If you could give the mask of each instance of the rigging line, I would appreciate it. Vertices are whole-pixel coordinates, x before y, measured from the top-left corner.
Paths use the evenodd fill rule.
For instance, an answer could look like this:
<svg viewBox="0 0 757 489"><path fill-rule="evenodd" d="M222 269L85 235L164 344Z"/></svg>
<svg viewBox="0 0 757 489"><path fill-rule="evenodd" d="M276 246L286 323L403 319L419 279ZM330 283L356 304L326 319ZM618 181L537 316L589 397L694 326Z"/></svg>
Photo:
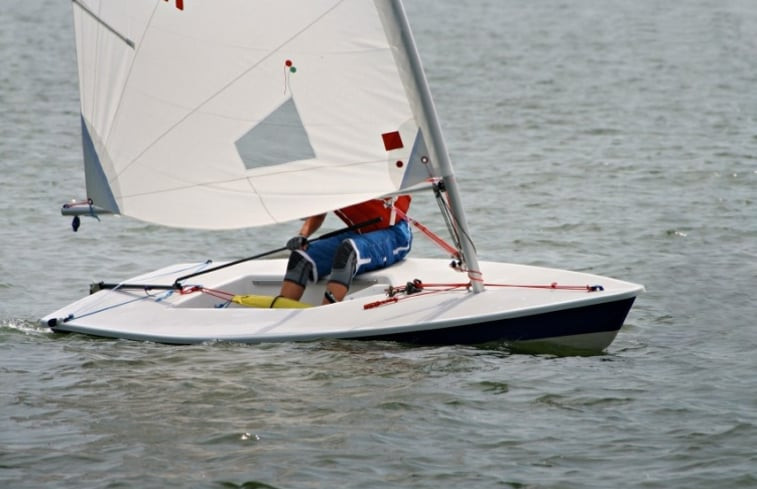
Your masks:
<svg viewBox="0 0 757 489"><path fill-rule="evenodd" d="M148 279L153 279L166 276L171 276L191 270L198 272L207 267L213 260L207 260L197 264L192 264L180 269L170 271L160 274L151 274L144 278ZM90 294L94 291L107 289L111 293L126 288L130 290L134 290L127 281L123 281L117 284L110 284L106 287L104 282L94 283L90 284ZM109 294L105 294L101 299L90 306L91 307L95 307L106 300ZM148 293L146 288L140 286L138 290L144 290L147 295ZM74 312L76 313L85 308L81 307Z"/></svg>
<svg viewBox="0 0 757 489"><path fill-rule="evenodd" d="M198 292L209 295L216 298L226 301L230 303L237 294L235 294L221 290L202 287L198 288L182 294L190 293L194 292Z"/></svg>
<svg viewBox="0 0 757 489"><path fill-rule="evenodd" d="M534 289L557 290L582 291L590 292L603 291L605 288L601 285L582 285L568 284L564 285L554 282L547 284L511 284L486 282L483 284L487 287L518 288L529 288ZM471 283L431 283L419 282L412 284L423 290L431 288L433 290L452 290L456 288L469 287ZM393 288L401 293L406 286L400 286Z"/></svg>
<svg viewBox="0 0 757 489"><path fill-rule="evenodd" d="M364 304L362 309L367 310L389 304L395 304L401 301L426 295L445 292L449 292L465 288L468 291L472 285L470 282L466 283L434 283L426 284L417 279L411 283L409 281L406 285L394 287L390 286L387 290L388 298L377 301ZM581 291L592 292L603 291L604 287L600 285L559 285L556 281L548 285L528 285L485 283L484 286L491 287L529 288L533 289ZM413 291L408 290L412 285ZM400 296L397 294L405 294Z"/></svg>
<svg viewBox="0 0 757 489"><path fill-rule="evenodd" d="M225 84L201 102L187 114L172 125L156 138L153 142L149 144L116 174L115 181L150 149L168 134L220 94L265 61L275 55L279 50L299 36L311 27L319 22L346 0L338 0L330 7L325 10L322 14L276 46L266 55L258 61Z"/></svg>
<svg viewBox="0 0 757 489"><path fill-rule="evenodd" d="M409 299L433 294L443 292L447 292L462 288L461 286L456 285L443 289L439 289L417 292L411 294L407 294L401 297L397 296L391 296L386 299L364 304L363 307L364 310L372 309L384 305L397 303L401 301ZM462 286L467 286L469 284L465 284Z"/></svg>
<svg viewBox="0 0 757 489"><path fill-rule="evenodd" d="M212 263L212 259L208 259L202 262L194 264L190 264L185 267L177 269L172 269L163 273L157 274L150 274L143 278L146 280L150 280L162 277L174 276L192 270L192 273L200 273ZM125 280L112 289L116 290L121 287L131 285Z"/></svg>
<svg viewBox="0 0 757 489"><path fill-rule="evenodd" d="M79 319L103 312L112 309L138 301L155 297L151 295L144 295L118 304L114 304L97 310L93 310L86 313L80 315L70 314L62 320L64 323L73 319Z"/></svg>
<svg viewBox="0 0 757 489"><path fill-rule="evenodd" d="M85 5L79 0L72 0L72 2L78 6L93 19L129 46L130 48L135 49L135 43L130 39L116 30L116 29L106 22Z"/></svg>
<svg viewBox="0 0 757 489"><path fill-rule="evenodd" d="M453 238L458 249L460 249L462 255L462 244L460 235L461 231L457 220L449 204L449 197L446 191L445 182L443 180L434 183L433 187L432 187L439 207L446 224L449 232ZM475 246L470 236L463 230L462 233L473 246L475 252Z"/></svg>
<svg viewBox="0 0 757 489"><path fill-rule="evenodd" d="M457 246L461 251L461 255L465 258L462 252L461 234L470 243L475 253L477 251L475 244L468 233L458 225L457 220L451 210L447 201L442 194L441 189L434 187L436 194L438 203L449 229L450 233L455 241ZM480 274L480 271L470 271L473 273Z"/></svg>
<svg viewBox="0 0 757 489"><path fill-rule="evenodd" d="M396 206L392 206L392 208L400 218L408 221L436 244L453 257L459 259L460 255L460 252L424 225L418 221L412 218Z"/></svg>
<svg viewBox="0 0 757 489"><path fill-rule="evenodd" d="M451 211L448 204L443 197L440 185L443 185L443 182L439 183L437 181L432 188L434 192L437 203L448 231L454 242L456 247L459 251L458 258L462 257L464 260L459 234L457 231L457 227L453 224L453 219L451 215Z"/></svg>

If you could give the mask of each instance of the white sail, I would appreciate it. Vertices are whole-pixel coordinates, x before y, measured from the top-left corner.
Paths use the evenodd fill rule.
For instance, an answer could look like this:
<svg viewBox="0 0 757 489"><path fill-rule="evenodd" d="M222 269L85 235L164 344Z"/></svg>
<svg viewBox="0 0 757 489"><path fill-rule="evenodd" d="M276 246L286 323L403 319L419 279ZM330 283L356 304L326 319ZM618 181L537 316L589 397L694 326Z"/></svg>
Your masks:
<svg viewBox="0 0 757 489"><path fill-rule="evenodd" d="M222 0L73 0L80 84L82 123L88 198L97 206L142 220L170 226L212 229L258 226L299 218L406 189L440 173L429 134L430 129L406 50L407 34L396 22L396 4L387 0Z"/></svg>

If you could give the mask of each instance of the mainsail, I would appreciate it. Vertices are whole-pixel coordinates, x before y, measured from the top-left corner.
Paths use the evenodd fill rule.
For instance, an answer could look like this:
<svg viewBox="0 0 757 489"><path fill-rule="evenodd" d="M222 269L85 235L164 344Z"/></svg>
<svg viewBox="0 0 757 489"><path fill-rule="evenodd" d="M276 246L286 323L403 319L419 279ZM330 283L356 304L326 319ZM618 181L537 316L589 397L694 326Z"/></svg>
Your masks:
<svg viewBox="0 0 757 489"><path fill-rule="evenodd" d="M435 128L418 88L417 71L399 2L387 0L228 0L220 1L198 0L73 0L81 100L82 127L88 198L98 207L149 222L186 228L223 229L257 226L296 219L411 188L431 178L448 176L433 141Z"/></svg>

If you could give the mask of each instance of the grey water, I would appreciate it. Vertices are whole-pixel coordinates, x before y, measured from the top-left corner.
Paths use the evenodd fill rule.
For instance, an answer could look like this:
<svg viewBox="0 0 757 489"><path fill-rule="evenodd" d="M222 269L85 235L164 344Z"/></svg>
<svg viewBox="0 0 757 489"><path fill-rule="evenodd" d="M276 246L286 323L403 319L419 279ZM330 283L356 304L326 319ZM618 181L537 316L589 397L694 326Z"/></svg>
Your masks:
<svg viewBox="0 0 757 489"><path fill-rule="evenodd" d="M407 0L406 5L462 190L474 238L481 258L583 270L646 284L647 292L638 299L618 337L604 354L592 356L523 355L498 347L408 347L391 343L319 342L255 346L222 344L181 347L51 334L36 319L86 294L90 281L120 279L177 262L239 258L282 246L298 224L230 232L202 232L161 228L124 218L85 219L77 234L58 213L61 202L84 196L78 109L78 91L70 1L4 2L0 19L0 488L390 488L631 488L742 489L757 487L757 163L757 4L752 0L621 1ZM431 205L415 202L412 216L438 230ZM413 255L439 257L442 253L417 236Z"/></svg>

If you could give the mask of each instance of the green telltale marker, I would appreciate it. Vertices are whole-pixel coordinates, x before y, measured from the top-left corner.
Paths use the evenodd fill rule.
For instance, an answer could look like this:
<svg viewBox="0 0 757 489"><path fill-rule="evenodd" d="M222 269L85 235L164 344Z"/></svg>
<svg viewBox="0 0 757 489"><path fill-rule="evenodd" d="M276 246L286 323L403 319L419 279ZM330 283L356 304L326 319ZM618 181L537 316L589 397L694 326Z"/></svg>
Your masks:
<svg viewBox="0 0 757 489"><path fill-rule="evenodd" d="M297 67L291 66L289 69L291 73L296 73L297 69L295 68Z"/></svg>

